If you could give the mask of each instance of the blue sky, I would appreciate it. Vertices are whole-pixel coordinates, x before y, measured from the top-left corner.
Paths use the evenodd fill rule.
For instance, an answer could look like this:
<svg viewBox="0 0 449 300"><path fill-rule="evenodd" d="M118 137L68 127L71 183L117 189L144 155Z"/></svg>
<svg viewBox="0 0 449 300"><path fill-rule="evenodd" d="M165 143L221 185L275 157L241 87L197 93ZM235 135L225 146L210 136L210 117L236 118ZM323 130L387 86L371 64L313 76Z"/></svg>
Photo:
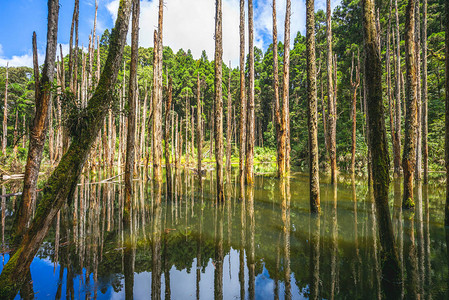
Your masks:
<svg viewBox="0 0 449 300"><path fill-rule="evenodd" d="M0 66L5 66L7 61L11 66L26 65L31 66L32 62L31 42L32 32L36 30L38 43L39 59L41 63L45 52L47 9L47 0L0 0L0 62ZM214 0L165 0L164 25L164 45L170 46L175 52L180 48L191 49L195 58L200 56L201 50L205 49L209 58L213 57L214 42L213 38L214 30ZM239 43L239 0L223 0L223 17L224 61L232 61L234 66L238 61ZM254 0L255 36L255 45L265 49L271 42L272 19L271 14L271 0ZM156 28L158 0L143 0L141 4L140 37L140 45L146 47L152 46L152 32ZM58 36L58 42L63 45L63 52L67 53L74 0L60 0L60 10ZM80 44L87 45L90 32L93 28L95 7L95 0L80 0ZM119 0L97 0L99 5L97 27L97 34L101 34L106 28L111 28L115 19ZM304 0L292 0L292 43L297 31L305 32L305 7ZM285 1L277 0L279 40L283 40L283 27L285 15ZM325 8L325 0L316 0L316 9ZM332 0L332 8L339 4L341 0Z"/></svg>

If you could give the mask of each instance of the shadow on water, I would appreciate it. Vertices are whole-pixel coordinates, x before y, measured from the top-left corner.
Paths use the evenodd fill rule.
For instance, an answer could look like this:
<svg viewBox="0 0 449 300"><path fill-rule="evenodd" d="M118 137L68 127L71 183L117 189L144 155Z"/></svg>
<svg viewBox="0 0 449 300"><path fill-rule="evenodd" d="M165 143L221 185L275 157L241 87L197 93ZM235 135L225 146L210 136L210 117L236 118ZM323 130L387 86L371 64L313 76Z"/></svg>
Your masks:
<svg viewBox="0 0 449 300"><path fill-rule="evenodd" d="M382 288L387 276L382 273L383 267L378 219L374 199L364 181L341 177L338 185L329 184L324 176L321 181L321 195L322 211L321 215L310 215L308 197L308 176L301 173L294 174L289 180L257 176L254 187L248 187L241 193L237 174L232 174L225 184L225 202L221 204L214 202L216 189L214 171L205 173L200 186L197 174L176 170L172 175L173 193L167 198L165 185L158 187L143 177L135 181L128 222L123 222L125 202L124 186L116 179L102 182L108 175L82 175L72 205L63 207L33 262L26 282L17 298L32 299L33 297L63 299L96 298L143 299L151 295L152 299L190 298L203 299L305 299L363 299L398 298L443 299L449 297L449 249L449 230L443 226L444 186L436 185L416 185L416 207L414 211L403 211L401 207L401 181L395 180L390 186L390 208L394 236L404 283L392 292ZM2 238L2 269L9 258L8 239L15 197L1 198ZM15 193L21 187L8 183L2 185L2 194Z"/></svg>

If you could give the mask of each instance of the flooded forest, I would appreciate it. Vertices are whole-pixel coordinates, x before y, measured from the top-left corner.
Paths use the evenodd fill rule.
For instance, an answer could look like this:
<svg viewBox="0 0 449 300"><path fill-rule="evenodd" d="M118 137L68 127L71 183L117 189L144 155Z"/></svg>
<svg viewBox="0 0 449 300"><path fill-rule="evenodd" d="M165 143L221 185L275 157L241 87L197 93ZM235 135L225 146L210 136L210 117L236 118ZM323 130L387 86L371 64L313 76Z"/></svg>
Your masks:
<svg viewBox="0 0 449 300"><path fill-rule="evenodd" d="M191 50L173 49L165 39L172 27L166 17L181 1L167 0L88 0L41 0L39 5L46 8L46 36L33 33L28 45L33 49L31 66L20 66L3 58L2 45L15 42L0 38L0 113L2 117L0 160L0 206L1 228L0 299L449 299L449 61L449 0L306 0L300 4L290 0L211 0L209 18L214 27L207 43L214 45L213 57L205 50L196 58ZM113 11L113 28L105 29L101 16L106 8ZM144 27L147 16L154 16L154 28ZM93 25L86 34L82 23L91 17ZM235 41L229 41L229 26L235 31ZM229 55L230 44L237 48L235 58ZM61 31L71 37L65 48ZM295 33L300 18L304 18L304 25ZM230 25L231 10L237 18ZM193 25L201 16L191 15ZM152 47L142 46L149 38ZM270 25L261 30L262 21ZM6 11L19 16L21 11ZM45 44L45 53L38 51Z"/></svg>

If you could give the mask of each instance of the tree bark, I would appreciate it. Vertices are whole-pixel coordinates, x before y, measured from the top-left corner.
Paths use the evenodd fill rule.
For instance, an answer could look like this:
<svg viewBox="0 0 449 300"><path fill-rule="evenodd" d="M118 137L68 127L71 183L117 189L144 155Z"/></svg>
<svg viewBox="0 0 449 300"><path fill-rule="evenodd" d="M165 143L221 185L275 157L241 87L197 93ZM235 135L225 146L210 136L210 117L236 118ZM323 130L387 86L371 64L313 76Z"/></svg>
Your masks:
<svg viewBox="0 0 449 300"><path fill-rule="evenodd" d="M71 92L75 94L75 84L73 80L72 81L73 75L73 69L74 59L75 61L74 55L78 55L77 50L75 47L75 52L74 54L73 47L73 39L74 27L76 24L78 19L79 11L79 0L75 0L74 10L73 13L71 26L69 44L69 60L68 69L69 67L68 74L69 78L68 80Z"/></svg>
<svg viewBox="0 0 449 300"><path fill-rule="evenodd" d="M40 203L30 227L26 232L17 250L5 266L0 276L0 298L14 298L24 281L24 276L57 214L64 203L73 197L77 182L84 164L92 146L101 128L104 119L113 100L113 92L123 54L124 44L128 30L129 19L131 8L131 0L121 0L114 30L112 31L108 56L99 84L86 109L82 111L77 126L76 134L68 150L48 180L43 189L42 196Z"/></svg>
<svg viewBox="0 0 449 300"><path fill-rule="evenodd" d="M421 180L422 166L422 121L422 117L421 88L421 56L420 51L421 47L420 34L420 0L415 0L415 55L416 77L416 81L417 117L416 140L416 159L415 180L417 181Z"/></svg>
<svg viewBox="0 0 449 300"><path fill-rule="evenodd" d="M326 33L327 55L327 68L328 90L328 143L328 149L330 161L331 173L331 182L332 184L336 183L337 179L336 150L336 109L334 101L334 90L333 73L332 68L333 70L332 37L331 10L331 0L326 0Z"/></svg>
<svg viewBox="0 0 449 300"><path fill-rule="evenodd" d="M354 176L355 170L355 165L356 143L356 131L357 109L356 111L357 103L357 90L360 84L360 66L359 53L357 59L356 76L355 81L353 80L354 64L354 52L352 56L351 75L350 82L352 89L352 137L351 160L351 172Z"/></svg>
<svg viewBox="0 0 449 300"><path fill-rule="evenodd" d="M422 65L422 132L423 170L423 180L424 184L428 184L428 84L427 79L428 75L427 66L427 0L423 0L423 23L422 36L422 58L423 56Z"/></svg>
<svg viewBox="0 0 449 300"><path fill-rule="evenodd" d="M5 90L4 104L3 119L2 126L3 124L3 129L2 134L3 132L2 139L2 153L5 157L6 156L7 136L7 130L8 110L8 64L7 62L6 71Z"/></svg>
<svg viewBox="0 0 449 300"><path fill-rule="evenodd" d="M416 72L415 47L414 35L415 35L415 0L409 0L406 9L406 22L405 27L406 33L405 40L406 80L406 107L405 130L405 135L403 157L402 164L403 162L404 181L403 208L410 208L414 207L413 190L413 184L416 161L416 144L417 122L417 76Z"/></svg>
<svg viewBox="0 0 449 300"><path fill-rule="evenodd" d="M290 29L291 7L291 1L287 0L286 3L285 28L284 45L284 53L283 76L283 101L282 105L281 126L281 143L283 143L282 147L284 151L284 156L283 161L280 162L284 164L284 172L280 175L284 176L288 176L290 169L290 129L289 106L289 88L290 46ZM316 81L316 70L314 76ZM316 89L316 82L315 83L315 91Z"/></svg>
<svg viewBox="0 0 449 300"><path fill-rule="evenodd" d="M19 243L21 237L25 231L31 215L31 205L35 202L36 196L36 188L45 141L48 130L48 119L51 112L51 90L53 82L57 44L58 19L59 13L59 4L57 0L52 0L48 2L48 14L47 45L45 61L39 86L39 91L36 98L36 109L35 116L31 130L28 155L25 170L25 174L22 198L19 204L12 231L13 236L13 244Z"/></svg>
<svg viewBox="0 0 449 300"><path fill-rule="evenodd" d="M395 111L394 103L392 99L391 82L391 60L390 55L391 47L390 38L391 26L392 4L392 0L390 0L389 11L389 15L387 28L386 47L386 73L387 91L387 95L389 108L390 130L391 137L392 141L392 150L395 161L396 157L397 149L396 151L397 143L396 138L397 136L395 132L394 119L394 109Z"/></svg>
<svg viewBox="0 0 449 300"><path fill-rule="evenodd" d="M254 185L254 172L253 167L254 155L255 133L255 81L254 58L254 34L253 11L253 0L248 0L248 17L249 39L249 92L247 112L248 117L247 122L247 136L246 171L246 181L248 185Z"/></svg>
<svg viewBox="0 0 449 300"><path fill-rule="evenodd" d="M197 155L198 155L197 168L199 184L201 189L202 189L202 149L203 145L202 144L203 140L202 131L202 109L200 96L201 90L199 74L199 71L197 74L197 146L198 150Z"/></svg>
<svg viewBox="0 0 449 300"><path fill-rule="evenodd" d="M396 110L395 111L395 140L397 144L394 148L395 151L394 156L394 173L395 177L399 177L401 172L401 157L400 159L401 151L401 112L402 108L401 101L401 64L400 60L401 56L400 49L399 14L398 5L398 0L395 0L395 8L396 30L396 85L395 92L396 96L395 103Z"/></svg>
<svg viewBox="0 0 449 300"><path fill-rule="evenodd" d="M320 202L319 177L319 171L317 129L317 102L316 79L316 65L315 42L315 23L314 0L306 0L306 46L307 68L307 85L308 107L308 119L309 141L309 170L310 182L309 186L310 196L310 207L311 213L321 213Z"/></svg>
<svg viewBox="0 0 449 300"><path fill-rule="evenodd" d="M445 109L445 160L446 174L446 178L449 178L449 18L445 18L445 47L446 45L445 54L446 72L445 87L446 89L445 94L446 98ZM445 227L449 226L449 180L446 180L446 192L445 215ZM449 16L449 2L446 0L445 9L446 16Z"/></svg>
<svg viewBox="0 0 449 300"><path fill-rule="evenodd" d="M280 158L281 156L280 152L281 150L280 141L281 119L280 113L279 92L278 57L278 51L277 28L277 21L276 4L276 0L273 0L273 77L274 99L274 120L273 120L275 128L277 151L277 159L278 173L278 177L281 177L284 172L284 166L281 162Z"/></svg>
<svg viewBox="0 0 449 300"><path fill-rule="evenodd" d="M231 156L232 134L232 120L231 122L232 114L232 103L231 82L231 73L232 69L231 66L231 62L229 65L228 93L227 102L227 127L226 138L227 142L226 151L226 164L227 182L230 183L231 167Z"/></svg>
<svg viewBox="0 0 449 300"><path fill-rule="evenodd" d="M370 143L372 164L373 190L379 227L379 232L381 247L382 275L382 286L386 295L395 299L400 293L401 271L393 233L388 202L388 196L390 179L389 174L389 160L387 144L383 102L382 97L382 69L374 15L374 0L363 0L363 14L366 61L365 65L367 96L367 109L369 112Z"/></svg>
<svg viewBox="0 0 449 300"><path fill-rule="evenodd" d="M131 211L131 202L134 194L133 187L134 168L135 156L135 150L136 112L137 84L138 45L139 47L139 26L140 4L140 0L133 0L132 7L132 22L131 45L131 54L130 67L128 91L128 117L127 140L126 152L125 171L125 205L123 213L123 221L125 230L129 230L131 223L130 217Z"/></svg>
<svg viewBox="0 0 449 300"><path fill-rule="evenodd" d="M215 89L215 93L214 97L215 101L215 154L217 178L217 202L221 204L224 200L223 181L223 110L222 87L222 57L223 53L222 36L222 0L216 0L215 32L215 83L214 81Z"/></svg>
<svg viewBox="0 0 449 300"><path fill-rule="evenodd" d="M246 88L245 83L245 8L245 0L240 0L240 24L239 28L240 42L240 55L239 59L240 69L240 111L239 134L239 181L240 185L239 194L239 199L241 200L245 198L244 193L245 173L244 166L246 158L246 136L247 114L247 105L245 91Z"/></svg>
<svg viewBox="0 0 449 300"><path fill-rule="evenodd" d="M166 102L165 113L165 152L166 174L167 197L171 199L172 191L171 169L170 154L169 146L170 144L170 116L172 100L172 77L169 78L168 91L168 98Z"/></svg>

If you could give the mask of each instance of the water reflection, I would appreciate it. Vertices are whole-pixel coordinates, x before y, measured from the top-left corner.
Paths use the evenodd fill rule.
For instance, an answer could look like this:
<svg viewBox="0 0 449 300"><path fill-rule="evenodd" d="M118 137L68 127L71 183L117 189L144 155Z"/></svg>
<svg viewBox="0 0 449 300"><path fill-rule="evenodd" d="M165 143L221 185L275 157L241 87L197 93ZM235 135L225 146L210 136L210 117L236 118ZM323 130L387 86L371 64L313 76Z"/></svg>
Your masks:
<svg viewBox="0 0 449 300"><path fill-rule="evenodd" d="M295 174L291 179L257 178L254 187L246 187L241 194L238 176L231 176L232 182L226 182L225 191L226 201L222 204L215 203L214 171L206 172L200 187L196 173L176 171L172 174L173 192L172 197L166 197L165 186L159 188L143 177L135 182L127 229L122 221L125 203L123 186L117 181L100 182L111 174L82 175L71 206L63 207L31 267L30 278L20 292L22 298L40 297L62 299L97 298L143 299L150 295L154 299L188 298L205 299L273 299L341 299L380 299L382 295L382 270L381 247L378 235L379 226L372 194L364 183L351 178L336 185L322 184L322 212L321 216L309 215L307 175ZM446 249L446 241L449 237L443 229L442 188L437 185L417 185L415 212L401 210L401 182L396 181L391 184L391 208L393 229L405 282L398 290L399 298L445 299L449 294L448 263L449 253ZM12 222L13 198L1 198L2 236L2 251L5 263L8 259L8 230ZM2 186L2 194L12 193L15 187L8 183Z"/></svg>

